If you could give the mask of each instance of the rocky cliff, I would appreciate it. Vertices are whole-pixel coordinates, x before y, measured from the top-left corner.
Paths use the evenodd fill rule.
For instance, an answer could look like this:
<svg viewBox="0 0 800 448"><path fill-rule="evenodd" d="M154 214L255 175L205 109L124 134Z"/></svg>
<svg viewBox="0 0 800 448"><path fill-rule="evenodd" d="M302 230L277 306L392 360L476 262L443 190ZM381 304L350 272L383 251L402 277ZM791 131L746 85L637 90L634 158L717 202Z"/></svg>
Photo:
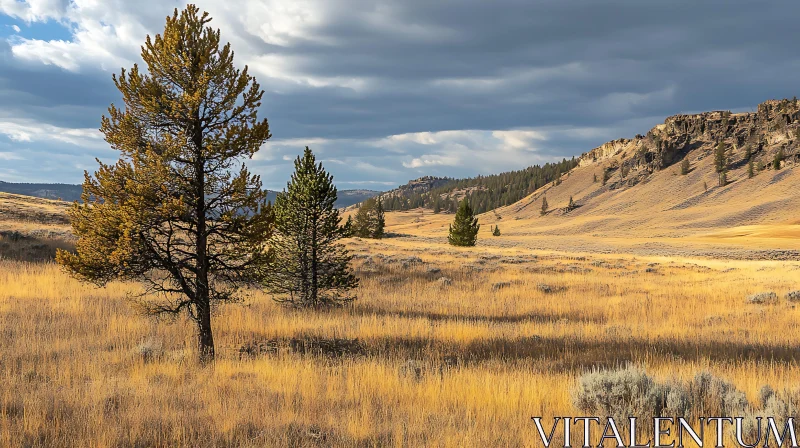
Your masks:
<svg viewBox="0 0 800 448"><path fill-rule="evenodd" d="M691 150L710 152L721 142L725 143L729 151L729 162L733 165L749 162L744 157L748 152L755 163L769 164L773 162L775 155L782 150L785 157L783 163L796 160L800 151L800 102L796 99L768 100L760 105L755 113L732 113L728 111L716 111L690 115L676 115L668 117L664 123L653 128L645 135L638 135L632 139L621 139L608 142L581 155L578 166L598 165L610 171L621 170L623 180L616 182L632 185L646 179L648 175L677 163Z"/></svg>

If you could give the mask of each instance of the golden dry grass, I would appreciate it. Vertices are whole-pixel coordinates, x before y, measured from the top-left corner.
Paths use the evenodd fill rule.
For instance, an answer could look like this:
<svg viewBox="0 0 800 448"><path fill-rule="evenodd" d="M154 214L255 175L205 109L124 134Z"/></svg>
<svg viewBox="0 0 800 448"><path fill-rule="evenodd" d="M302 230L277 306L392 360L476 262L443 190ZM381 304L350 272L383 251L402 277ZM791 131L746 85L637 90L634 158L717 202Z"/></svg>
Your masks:
<svg viewBox="0 0 800 448"><path fill-rule="evenodd" d="M77 283L53 265L0 261L0 446L540 446L530 416L578 415L570 396L577 377L586 370L636 363L660 378L688 378L706 369L733 382L753 400L760 386L793 387L800 370L797 364L800 310L784 300L773 306L745 304L746 294L770 290L781 295L799 287L800 262L705 260L624 255L576 254L501 247L459 249L410 237L373 241L352 239L348 244L359 257L356 266L363 279L354 308L326 312L301 312L282 309L261 293L253 292L244 304L220 309L214 324L220 357L212 369L195 365L193 329L187 321L159 322L136 315L124 296L136 286L115 284L101 290ZM315 341L358 340L355 354L346 349L305 352L286 341L293 339ZM392 214L390 230L396 231L405 217ZM273 344L278 350L248 350ZM554 292L541 292L540 283L550 285ZM453 280L449 287L438 280L444 276Z"/></svg>

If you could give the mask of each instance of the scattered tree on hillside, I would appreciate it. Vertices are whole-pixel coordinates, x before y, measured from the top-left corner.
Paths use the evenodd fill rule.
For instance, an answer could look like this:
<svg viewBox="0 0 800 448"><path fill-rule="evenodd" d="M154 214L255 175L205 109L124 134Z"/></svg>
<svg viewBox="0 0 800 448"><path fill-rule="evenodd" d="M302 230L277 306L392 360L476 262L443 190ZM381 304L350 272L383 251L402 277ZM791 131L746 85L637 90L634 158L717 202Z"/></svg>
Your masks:
<svg viewBox="0 0 800 448"><path fill-rule="evenodd" d="M355 236L366 238L374 238L379 239L384 237L385 218L381 198L369 198L361 204L355 218L353 229Z"/></svg>
<svg viewBox="0 0 800 448"><path fill-rule="evenodd" d="M337 189L334 185L332 176L324 170L321 163L317 164L313 153L307 146L302 157L298 156L295 162L295 170L285 190L277 196L273 209L275 221L274 233L268 242L271 257L269 266L262 280L265 289L272 294L274 300L304 308L316 308L341 305L356 299L348 293L359 284L350 267L352 257L339 241L344 235L339 212L334 205L337 199Z"/></svg>
<svg viewBox="0 0 800 448"><path fill-rule="evenodd" d="M541 211L540 213L541 215L545 215L547 212L549 208L546 196L543 196L542 201Z"/></svg>
<svg viewBox="0 0 800 448"><path fill-rule="evenodd" d="M715 170L718 174L719 186L724 186L727 181L728 161L726 150L726 144L722 141L718 143L715 152Z"/></svg>
<svg viewBox="0 0 800 448"><path fill-rule="evenodd" d="M686 175L689 173L690 169L690 163L688 159L689 158L684 158L681 163L680 170L681 175Z"/></svg>
<svg viewBox="0 0 800 448"><path fill-rule="evenodd" d="M766 168L766 166L763 160L759 160L756 165L757 172L758 171L764 171Z"/></svg>
<svg viewBox="0 0 800 448"><path fill-rule="evenodd" d="M197 326L199 359L207 363L215 358L211 310L221 304L241 300L240 287L253 284L269 260L263 243L271 234L272 216L260 178L249 172L241 161L252 157L270 136L267 120L257 118L263 93L253 76L235 67L229 43L220 47L220 32L209 27L210 17L193 5L167 18L163 35L148 36L140 54L148 69L142 73L137 66L113 77L126 109L111 105L102 120L101 131L112 148L121 152L116 165L101 164L94 176L85 174L81 204L75 203L70 212L74 234L78 237L75 254L59 251L57 261L77 278L102 286L113 280L140 281L146 294L138 302L144 312L155 315L187 313Z"/></svg>
<svg viewBox="0 0 800 448"><path fill-rule="evenodd" d="M352 217L352 215L349 215L345 223L341 228L341 231L342 237L347 238L354 236L354 223Z"/></svg>
<svg viewBox="0 0 800 448"><path fill-rule="evenodd" d="M593 183L597 183L598 180L597 175L595 172L593 175Z"/></svg>
<svg viewBox="0 0 800 448"><path fill-rule="evenodd" d="M754 176L754 165L752 160L751 159L748 163L748 167L747 171L748 175L748 178L753 178Z"/></svg>
<svg viewBox="0 0 800 448"><path fill-rule="evenodd" d="M778 170L782 169L781 168L781 163L785 158L785 156L784 149L781 147L778 152L774 155L772 166L773 164L773 169Z"/></svg>
<svg viewBox="0 0 800 448"><path fill-rule="evenodd" d="M745 150L744 159L748 161L750 161L752 157L752 146L748 143L747 145L746 143Z"/></svg>
<svg viewBox="0 0 800 448"><path fill-rule="evenodd" d="M461 201L455 216L453 224L450 225L449 232L448 241L451 245L458 246L475 246L477 240L477 236L480 226L477 217L474 216L473 210L466 199Z"/></svg>
<svg viewBox="0 0 800 448"><path fill-rule="evenodd" d="M608 170L604 168L602 180L602 185L605 186L610 178L610 174Z"/></svg>
<svg viewBox="0 0 800 448"><path fill-rule="evenodd" d="M568 211L570 211L576 208L576 205L574 201L572 196L570 196L569 201L567 208Z"/></svg>
<svg viewBox="0 0 800 448"><path fill-rule="evenodd" d="M495 236L500 236L501 234L499 228L499 226L495 226L492 232L492 235Z"/></svg>
<svg viewBox="0 0 800 448"><path fill-rule="evenodd" d="M704 181L703 185L704 191L708 191L708 187L707 182Z"/></svg>

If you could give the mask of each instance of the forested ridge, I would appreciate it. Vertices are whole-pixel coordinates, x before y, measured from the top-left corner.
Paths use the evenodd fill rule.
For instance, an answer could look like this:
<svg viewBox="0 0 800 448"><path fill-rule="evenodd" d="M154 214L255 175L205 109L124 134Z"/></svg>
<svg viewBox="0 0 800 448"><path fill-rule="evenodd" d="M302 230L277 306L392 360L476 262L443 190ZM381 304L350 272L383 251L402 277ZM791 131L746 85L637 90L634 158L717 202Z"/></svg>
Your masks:
<svg viewBox="0 0 800 448"><path fill-rule="evenodd" d="M497 208L515 203L548 183L557 182L559 177L577 166L578 162L574 157L557 162L533 166L520 170L491 175L460 179L422 178L415 182L406 185L385 193L381 196L385 210L407 210L420 207L429 208L437 212L443 211L454 212L458 209L458 202L466 197L475 213L483 213ZM433 188L424 188L425 183Z"/></svg>

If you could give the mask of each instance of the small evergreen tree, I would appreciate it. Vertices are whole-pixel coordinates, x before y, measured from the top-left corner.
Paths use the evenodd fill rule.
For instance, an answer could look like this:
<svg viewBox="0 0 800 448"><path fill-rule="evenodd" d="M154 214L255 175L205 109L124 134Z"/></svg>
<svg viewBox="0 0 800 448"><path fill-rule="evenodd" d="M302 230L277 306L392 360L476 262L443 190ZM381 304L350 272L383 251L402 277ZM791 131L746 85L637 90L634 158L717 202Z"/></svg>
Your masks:
<svg viewBox="0 0 800 448"><path fill-rule="evenodd" d="M602 185L605 186L610 178L610 174L609 174L608 170L604 170L602 180Z"/></svg>
<svg viewBox="0 0 800 448"><path fill-rule="evenodd" d="M754 165L752 160L751 159L748 163L748 178L753 178L754 176Z"/></svg>
<svg viewBox="0 0 800 448"><path fill-rule="evenodd" d="M477 236L480 226L477 219L474 215L474 213L466 199L461 201L455 216L454 221L449 230L448 242L452 245L457 246L475 246L477 240Z"/></svg>
<svg viewBox="0 0 800 448"><path fill-rule="evenodd" d="M766 168L766 166L762 159L761 160L757 162L756 167L757 171L764 171Z"/></svg>
<svg viewBox="0 0 800 448"><path fill-rule="evenodd" d="M783 148L780 148L778 152L775 155L773 161L773 169L778 170L782 169L781 168L781 163L785 158L785 154Z"/></svg>
<svg viewBox="0 0 800 448"><path fill-rule="evenodd" d="M684 158L682 162L681 161L680 171L681 175L686 175L689 173L690 167L690 163L688 159L689 158Z"/></svg>
<svg viewBox="0 0 800 448"><path fill-rule="evenodd" d="M500 236L501 234L499 228L499 226L495 226L492 233L493 236Z"/></svg>
<svg viewBox="0 0 800 448"><path fill-rule="evenodd" d="M707 182L704 181L703 185L704 191L708 191L708 187Z"/></svg>
<svg viewBox="0 0 800 448"><path fill-rule="evenodd" d="M549 207L547 201L546 196L543 196L543 197L540 215L545 215L547 212Z"/></svg>
<svg viewBox="0 0 800 448"><path fill-rule="evenodd" d="M349 264L353 256L337 241L344 235L339 212L334 205L337 198L337 190L333 183L333 179L316 160L311 150L307 146L303 155L295 160L295 170L284 192L278 194L273 209L275 221L274 233L268 241L271 261L262 281L266 290L273 295L274 300L305 308L315 308L344 304L356 298L348 293L358 285L358 280L354 275Z"/></svg>
<svg viewBox="0 0 800 448"><path fill-rule="evenodd" d="M726 144L723 142L719 142L715 151L715 171L717 172L719 181L719 186L723 186L726 184L727 178L726 174L728 169L728 160L726 150Z"/></svg>
<svg viewBox="0 0 800 448"><path fill-rule="evenodd" d="M750 161L752 157L752 146L749 144L748 143L745 147L745 151L744 158L745 160Z"/></svg>
<svg viewBox="0 0 800 448"><path fill-rule="evenodd" d="M568 206L568 210L572 210L577 207L576 206L575 204L572 196L570 196Z"/></svg>
<svg viewBox="0 0 800 448"><path fill-rule="evenodd" d="M598 179L596 173L594 173L593 176L593 183L597 183Z"/></svg>
<svg viewBox="0 0 800 448"><path fill-rule="evenodd" d="M379 239L384 236L385 220L384 212L381 198L369 198L360 206L355 219L353 227L353 232L355 236L366 238L374 238Z"/></svg>

